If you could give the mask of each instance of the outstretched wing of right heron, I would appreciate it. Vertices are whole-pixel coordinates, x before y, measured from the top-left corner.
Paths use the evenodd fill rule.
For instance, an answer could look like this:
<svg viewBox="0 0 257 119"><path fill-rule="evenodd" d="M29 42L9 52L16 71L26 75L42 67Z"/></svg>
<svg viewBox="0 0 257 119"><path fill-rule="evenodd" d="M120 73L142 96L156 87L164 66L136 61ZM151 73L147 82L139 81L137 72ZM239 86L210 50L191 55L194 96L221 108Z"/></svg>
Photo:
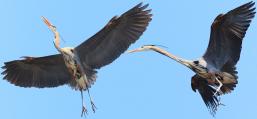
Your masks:
<svg viewBox="0 0 257 119"><path fill-rule="evenodd" d="M236 64L240 57L241 47L242 41L249 26L251 22L251 20L254 16L255 14L254 10L255 10L254 4L256 3L252 2L249 2L228 12L227 14L221 14L217 16L213 23L211 27L211 32L209 44L206 52L203 57L208 63L210 63L218 69L220 69L229 61L232 66Z"/></svg>
<svg viewBox="0 0 257 119"><path fill-rule="evenodd" d="M64 61L62 57L63 56L59 54L55 55L54 55L42 57L33 58L35 57L25 57L25 59L21 60L16 60L8 62L5 62L5 66L1 67L5 70L1 73L4 75L4 79L17 86L24 87L35 87L39 88L50 87L56 87L67 83L71 80L71 76L66 67Z"/></svg>

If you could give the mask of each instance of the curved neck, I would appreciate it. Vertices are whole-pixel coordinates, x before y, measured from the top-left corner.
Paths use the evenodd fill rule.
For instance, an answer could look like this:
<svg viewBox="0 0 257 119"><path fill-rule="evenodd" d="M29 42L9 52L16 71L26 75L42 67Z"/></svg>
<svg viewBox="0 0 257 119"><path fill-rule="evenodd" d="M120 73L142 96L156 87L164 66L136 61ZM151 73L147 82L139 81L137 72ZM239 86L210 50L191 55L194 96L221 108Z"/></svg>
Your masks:
<svg viewBox="0 0 257 119"><path fill-rule="evenodd" d="M57 50L61 53L60 42L60 35L58 31L55 31L54 34L55 39L54 40L54 45Z"/></svg>
<svg viewBox="0 0 257 119"><path fill-rule="evenodd" d="M149 49L150 49L157 52L170 58L176 61L181 64L186 65L184 66L190 67L190 65L188 65L192 62L191 61L183 59L168 52L158 47L154 46L150 46Z"/></svg>

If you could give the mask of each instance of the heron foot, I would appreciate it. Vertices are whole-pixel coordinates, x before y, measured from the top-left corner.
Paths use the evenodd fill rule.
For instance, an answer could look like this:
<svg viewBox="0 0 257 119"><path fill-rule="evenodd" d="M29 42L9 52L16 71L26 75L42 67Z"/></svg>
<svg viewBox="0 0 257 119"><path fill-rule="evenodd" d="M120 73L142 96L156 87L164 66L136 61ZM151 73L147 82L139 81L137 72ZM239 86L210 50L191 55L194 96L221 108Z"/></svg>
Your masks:
<svg viewBox="0 0 257 119"><path fill-rule="evenodd" d="M92 97L91 97L89 89L87 89L88 94L90 99L91 107L94 113L95 113L95 112L97 108L94 103Z"/></svg>
<svg viewBox="0 0 257 119"><path fill-rule="evenodd" d="M215 89L216 91L213 96L217 96L218 92L220 94L224 93L221 91L221 88L223 85L221 81L216 77L215 79L219 84L219 86Z"/></svg>
<svg viewBox="0 0 257 119"><path fill-rule="evenodd" d="M86 116L87 113L88 115L87 111L88 112L86 107L84 103L83 92L83 90L80 90L81 94L82 104L82 108L81 117Z"/></svg>
<svg viewBox="0 0 257 119"><path fill-rule="evenodd" d="M95 112L97 108L92 100L90 101L91 103L91 107L94 113L95 113Z"/></svg>
<svg viewBox="0 0 257 119"><path fill-rule="evenodd" d="M83 104L82 107L81 117L86 116L87 113L88 115L88 112L85 106Z"/></svg>

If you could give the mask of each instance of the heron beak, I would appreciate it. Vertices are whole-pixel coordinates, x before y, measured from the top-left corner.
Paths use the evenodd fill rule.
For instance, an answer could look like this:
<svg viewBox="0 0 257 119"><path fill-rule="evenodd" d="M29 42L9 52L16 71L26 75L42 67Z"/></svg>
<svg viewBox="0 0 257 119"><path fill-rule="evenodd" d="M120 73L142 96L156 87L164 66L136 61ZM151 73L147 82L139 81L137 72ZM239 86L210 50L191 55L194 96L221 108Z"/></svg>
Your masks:
<svg viewBox="0 0 257 119"><path fill-rule="evenodd" d="M42 16L43 17L41 17L45 24L49 27L53 26L52 25L47 18L46 18Z"/></svg>
<svg viewBox="0 0 257 119"><path fill-rule="evenodd" d="M127 51L126 53L131 53L144 51L144 49L142 48L138 48L136 49Z"/></svg>
<svg viewBox="0 0 257 119"><path fill-rule="evenodd" d="M49 20L46 18L42 16L43 17L41 17L44 22L48 27L50 30L54 32L54 28L55 26L51 24Z"/></svg>

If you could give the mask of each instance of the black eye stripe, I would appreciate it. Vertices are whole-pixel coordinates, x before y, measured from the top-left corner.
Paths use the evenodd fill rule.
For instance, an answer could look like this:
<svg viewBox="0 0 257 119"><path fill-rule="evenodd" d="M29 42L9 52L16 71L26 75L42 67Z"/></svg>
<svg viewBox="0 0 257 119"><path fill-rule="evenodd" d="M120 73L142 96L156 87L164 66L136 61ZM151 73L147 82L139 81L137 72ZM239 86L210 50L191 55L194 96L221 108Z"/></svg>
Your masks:
<svg viewBox="0 0 257 119"><path fill-rule="evenodd" d="M194 64L199 64L199 61L194 61Z"/></svg>

